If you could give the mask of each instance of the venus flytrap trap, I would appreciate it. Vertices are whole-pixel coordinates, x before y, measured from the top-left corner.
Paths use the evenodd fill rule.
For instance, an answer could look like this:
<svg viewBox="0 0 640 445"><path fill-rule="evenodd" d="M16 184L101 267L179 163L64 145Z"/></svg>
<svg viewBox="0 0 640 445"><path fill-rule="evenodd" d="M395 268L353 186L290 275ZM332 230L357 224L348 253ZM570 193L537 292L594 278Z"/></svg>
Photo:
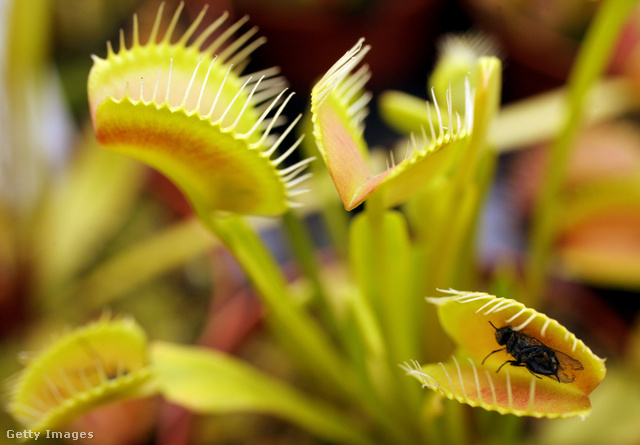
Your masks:
<svg viewBox="0 0 640 445"><path fill-rule="evenodd" d="M426 206L427 211L438 210L439 214L430 213L427 218L417 218L422 221L429 220L429 231L440 234L440 240L429 247L427 262L449 270L442 277L448 279L455 262L462 254L462 246L475 223L491 171L493 156L484 149L487 129L498 106L500 87L500 62L495 58L487 57L476 59L469 69L474 69L476 80L473 86L466 78L464 91L457 91L465 108L462 115L454 109L451 90L443 94L447 101L441 109L438 105L437 94L433 93L433 107L425 106L427 119L418 137L414 136L407 142L405 153L396 161L393 155L386 171L375 174L369 165L366 141L362 138L363 122L367 112L365 106L371 95L363 90L370 75L366 65L357 68L369 49L361 40L338 61L313 88L311 110L316 144L345 208L349 211L367 200L366 214L357 218L368 219L373 226L370 239L356 242L362 245L370 245L380 259L377 270L360 280L364 287L392 290L392 286L382 286L377 282L387 269L382 264L387 249L383 245L383 224L373 221L398 217L390 213L383 216L378 212L412 201L423 189L439 182L444 184L443 191L434 202ZM393 230L397 233L407 230L404 221ZM436 257L448 252L448 258L444 261ZM359 230L353 229L353 238L358 239ZM454 230L443 230L455 221ZM431 277L426 280L431 286L435 278ZM425 230L422 223L416 231ZM402 322L401 326L413 326ZM357 250L352 243L352 252Z"/></svg>
<svg viewBox="0 0 640 445"><path fill-rule="evenodd" d="M450 99L453 110L463 110L468 107L465 102L470 97L465 91L469 84L475 86L478 82L479 68L478 63L481 58L493 58L499 52L490 38L481 34L468 33L463 35L447 35L438 42L438 56L435 68L429 77L428 88L431 92L431 101L399 91L390 90L382 93L378 101L380 111L386 123L390 125L393 129L406 136L422 134L424 128L429 128L434 117L438 112L438 104L445 105ZM444 126L449 126L449 117L445 110L439 114Z"/></svg>
<svg viewBox="0 0 640 445"><path fill-rule="evenodd" d="M445 127L442 113L437 106L420 144L415 140L410 144L404 157L397 162L392 158L390 167L380 173L374 173L368 163L368 148L362 136L364 119L368 113L365 107L371 96L363 90L370 75L366 64L353 72L369 50L361 40L337 62L313 88L311 109L317 146L346 209L351 210L373 195L383 208L389 208L404 202L425 179L447 170L452 158L458 150L462 150L472 129L473 115L471 96L467 91L463 117L454 112L449 95L446 108L449 125Z"/></svg>
<svg viewBox="0 0 640 445"><path fill-rule="evenodd" d="M203 31L192 43L187 43L205 15L206 7L176 43L170 42L182 7L176 11L164 37L157 39L163 11L161 5L148 42L140 44L136 20L134 20L133 43L129 49L122 33L119 51L115 53L109 44L107 59L95 57L88 83L90 108L97 140L104 146L141 160L166 174L181 188L201 217L208 218L215 211L271 215L281 214L294 204L291 198L301 191L295 187L304 177L298 177L310 159L284 169L277 168L297 147L299 140L279 155L274 154L297 121L293 121L280 137L274 138L271 133L290 97L283 99L285 92L282 78L276 77L277 69L272 69L242 77L235 66L242 66L251 52L262 43L263 39L250 40L256 29L250 30L235 41L228 42L230 35L246 21L239 21L206 47L201 48L205 40L222 26L227 16L222 16ZM229 45L217 55L223 44Z"/></svg>
<svg viewBox="0 0 640 445"><path fill-rule="evenodd" d="M450 297L428 298L429 302L436 304L441 325L459 348L449 362L423 365L416 362L402 366L406 372L417 379L426 387L460 402L505 414L551 418L587 415L592 407L588 395L600 384L606 373L605 361L598 357L581 341L556 321L515 301L477 292L449 291ZM524 352L520 358L508 353L512 348L499 340L495 330L510 326L509 332L522 336ZM546 348L541 356L540 346Z"/></svg>
<svg viewBox="0 0 640 445"><path fill-rule="evenodd" d="M60 337L41 353L27 357L26 368L9 383L9 399L8 410L14 418L32 431L41 431L63 427L97 407L111 402L150 396L156 392L152 370L149 363L147 336L133 320L126 318L112 318L105 316L95 322Z"/></svg>
<svg viewBox="0 0 640 445"><path fill-rule="evenodd" d="M446 99L446 91L450 89L453 102L454 109L462 109L465 103L461 101L467 79L472 85L476 85L478 81L479 70L477 64L479 59L483 57L497 56L498 51L496 45L489 36L483 34L470 32L462 35L457 34L447 35L438 42L438 57L436 65L429 77L428 84L433 90L439 102L443 103Z"/></svg>

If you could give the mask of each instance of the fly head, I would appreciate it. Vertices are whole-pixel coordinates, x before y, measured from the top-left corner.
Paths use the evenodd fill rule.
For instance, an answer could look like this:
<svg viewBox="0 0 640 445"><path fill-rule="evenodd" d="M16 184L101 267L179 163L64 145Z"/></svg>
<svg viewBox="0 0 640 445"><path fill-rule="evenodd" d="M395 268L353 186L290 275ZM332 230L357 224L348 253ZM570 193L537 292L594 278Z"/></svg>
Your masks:
<svg viewBox="0 0 640 445"><path fill-rule="evenodd" d="M515 333L511 326L505 326L501 328L498 328L489 321L491 325L495 330L495 336L496 340L499 345L506 345L509 340Z"/></svg>

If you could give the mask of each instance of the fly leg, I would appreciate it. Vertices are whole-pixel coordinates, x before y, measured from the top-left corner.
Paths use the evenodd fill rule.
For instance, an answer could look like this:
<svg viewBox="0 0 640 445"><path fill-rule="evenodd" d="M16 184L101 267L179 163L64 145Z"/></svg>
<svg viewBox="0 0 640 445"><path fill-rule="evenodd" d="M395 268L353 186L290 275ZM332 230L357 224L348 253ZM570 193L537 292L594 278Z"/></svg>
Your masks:
<svg viewBox="0 0 640 445"><path fill-rule="evenodd" d="M510 360L506 361L500 366L496 372L497 374L500 370L500 369L508 363L512 366L517 367L525 367L531 374L540 379L541 379L541 377L537 375L532 371L529 368L526 364L526 363L519 362L515 360Z"/></svg>
<svg viewBox="0 0 640 445"><path fill-rule="evenodd" d="M507 360L497 369L496 373L498 373L505 365L509 363L512 366L525 366L515 360Z"/></svg>
<svg viewBox="0 0 640 445"><path fill-rule="evenodd" d="M487 358L493 354L501 351L506 350L506 346L505 348L501 348L493 351L486 356L481 363L483 365Z"/></svg>

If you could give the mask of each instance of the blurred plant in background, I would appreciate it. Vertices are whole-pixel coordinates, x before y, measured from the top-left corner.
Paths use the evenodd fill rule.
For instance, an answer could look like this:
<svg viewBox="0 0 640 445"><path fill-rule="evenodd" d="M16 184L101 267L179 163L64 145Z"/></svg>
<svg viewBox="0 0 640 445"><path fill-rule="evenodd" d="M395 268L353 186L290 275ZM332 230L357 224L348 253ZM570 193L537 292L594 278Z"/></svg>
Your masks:
<svg viewBox="0 0 640 445"><path fill-rule="evenodd" d="M2 73L0 211L0 360L3 377L26 368L9 380L9 415L0 417L3 430L45 429L94 433L87 443L483 443L634 444L640 440L636 426L640 331L634 297L640 285L640 142L637 125L640 12L633 1L506 3L496 10L479 1L452 3L407 1L255 2L249 0L172 2L0 1ZM579 359L584 368L571 383L536 377L523 367L496 368L506 356L497 354L483 368L481 358L498 347L486 316L498 324L512 324ZM601 360L569 331L534 308L560 320L607 360L608 375L596 390L605 373ZM474 32L445 38L429 71L437 35L472 27ZM449 288L469 290L451 298L424 300ZM245 11L266 33L268 45L241 16ZM531 419L587 415L585 421ZM104 48L122 26L118 44ZM287 77L298 94L285 93ZM382 119L401 136L381 128ZM66 328L82 326L56 338Z"/></svg>

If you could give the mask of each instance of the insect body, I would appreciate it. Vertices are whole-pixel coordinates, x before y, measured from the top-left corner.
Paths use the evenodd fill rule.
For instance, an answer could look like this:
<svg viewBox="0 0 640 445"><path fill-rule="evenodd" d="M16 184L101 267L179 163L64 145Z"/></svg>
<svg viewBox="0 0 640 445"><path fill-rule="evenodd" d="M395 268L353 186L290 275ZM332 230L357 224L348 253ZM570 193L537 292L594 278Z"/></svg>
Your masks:
<svg viewBox="0 0 640 445"><path fill-rule="evenodd" d="M573 371L583 370L582 363L564 353L548 347L539 340L514 329L510 325L498 328L489 322L495 330L495 336L498 344L505 347L495 350L488 354L482 362L482 365L490 355L504 350L515 359L508 360L500 366L496 372L499 372L502 367L508 363L512 366L526 367L535 377L542 378L538 375L548 376L562 383L572 383L576 377Z"/></svg>

